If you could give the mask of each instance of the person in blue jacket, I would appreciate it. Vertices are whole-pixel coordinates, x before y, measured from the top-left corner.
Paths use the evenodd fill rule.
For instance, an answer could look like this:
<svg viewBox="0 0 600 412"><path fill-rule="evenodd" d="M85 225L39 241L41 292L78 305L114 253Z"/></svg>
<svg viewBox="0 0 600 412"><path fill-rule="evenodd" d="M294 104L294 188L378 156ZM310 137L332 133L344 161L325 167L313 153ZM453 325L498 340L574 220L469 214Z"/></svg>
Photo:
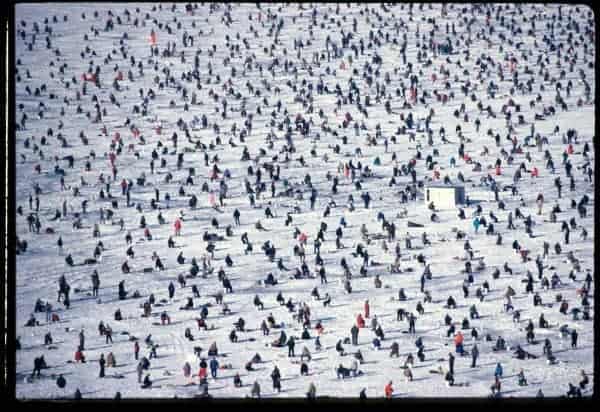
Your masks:
<svg viewBox="0 0 600 412"><path fill-rule="evenodd" d="M217 375L217 372L219 365L218 361L213 356L213 358L210 362L210 364L211 376L216 379Z"/></svg>
<svg viewBox="0 0 600 412"><path fill-rule="evenodd" d="M480 225L480 221L478 217L476 217L473 221L473 225L475 229L475 232L478 233L478 230Z"/></svg>
<svg viewBox="0 0 600 412"><path fill-rule="evenodd" d="M499 377L501 378L503 374L503 369L500 363L497 363L494 375L495 377Z"/></svg>

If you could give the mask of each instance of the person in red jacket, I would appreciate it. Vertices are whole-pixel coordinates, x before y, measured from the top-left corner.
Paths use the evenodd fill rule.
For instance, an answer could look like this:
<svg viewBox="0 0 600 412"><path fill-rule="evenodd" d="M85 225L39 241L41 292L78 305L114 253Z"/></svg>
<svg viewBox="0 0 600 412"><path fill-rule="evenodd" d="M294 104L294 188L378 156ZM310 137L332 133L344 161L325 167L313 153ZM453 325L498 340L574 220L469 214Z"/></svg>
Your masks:
<svg viewBox="0 0 600 412"><path fill-rule="evenodd" d="M75 362L80 362L85 363L85 357L82 350L79 347L78 349L75 353L74 360L75 358Z"/></svg>
<svg viewBox="0 0 600 412"><path fill-rule="evenodd" d="M364 328L365 326L365 322L361 314L358 314L356 321L358 327L360 328Z"/></svg>
<svg viewBox="0 0 600 412"><path fill-rule="evenodd" d="M301 244L306 244L307 240L307 235L305 233L301 233L298 239Z"/></svg>
<svg viewBox="0 0 600 412"><path fill-rule="evenodd" d="M207 368L205 367L201 367L198 374L199 378L201 381L207 378Z"/></svg>
<svg viewBox="0 0 600 412"><path fill-rule="evenodd" d="M364 304L364 308L365 318L369 318L370 314L370 309L369 302L367 299Z"/></svg>
<svg viewBox="0 0 600 412"><path fill-rule="evenodd" d="M392 381L388 381L390 382L385 386L385 396L387 399L391 399L392 397L393 392Z"/></svg>
<svg viewBox="0 0 600 412"><path fill-rule="evenodd" d="M175 236L180 236L180 233L182 225L181 221L179 218L175 220L174 226L175 232Z"/></svg>
<svg viewBox="0 0 600 412"><path fill-rule="evenodd" d="M533 177L537 177L539 176L539 172L537 168L538 167L533 167L532 172L531 170L531 175L532 179Z"/></svg>
<svg viewBox="0 0 600 412"><path fill-rule="evenodd" d="M151 35L150 33L149 41L151 46L155 46L157 42L157 36L153 29L152 31L151 29Z"/></svg>

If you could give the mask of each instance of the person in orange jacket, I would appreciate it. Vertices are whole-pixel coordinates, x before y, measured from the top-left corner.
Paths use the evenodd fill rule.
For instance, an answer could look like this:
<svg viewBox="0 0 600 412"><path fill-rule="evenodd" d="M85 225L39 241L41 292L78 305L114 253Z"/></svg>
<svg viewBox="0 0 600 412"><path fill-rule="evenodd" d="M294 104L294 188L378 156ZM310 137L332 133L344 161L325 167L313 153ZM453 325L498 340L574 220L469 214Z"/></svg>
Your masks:
<svg viewBox="0 0 600 412"><path fill-rule="evenodd" d="M393 392L392 381L388 381L390 382L385 386L385 395L387 399L391 399L392 397Z"/></svg>
<svg viewBox="0 0 600 412"><path fill-rule="evenodd" d="M464 337L462 333L462 332L459 331L456 336L455 335L454 341L456 348L457 353L463 353L463 345Z"/></svg>
<svg viewBox="0 0 600 412"><path fill-rule="evenodd" d="M369 318L370 312L370 307L369 302L367 299L364 304L364 306L365 318Z"/></svg>

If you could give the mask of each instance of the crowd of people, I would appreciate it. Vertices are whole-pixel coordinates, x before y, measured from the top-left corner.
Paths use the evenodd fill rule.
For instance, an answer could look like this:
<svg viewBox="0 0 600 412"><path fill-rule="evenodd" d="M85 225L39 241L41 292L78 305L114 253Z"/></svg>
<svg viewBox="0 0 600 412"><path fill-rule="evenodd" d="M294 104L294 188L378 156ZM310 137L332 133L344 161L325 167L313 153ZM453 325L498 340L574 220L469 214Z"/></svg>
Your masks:
<svg viewBox="0 0 600 412"><path fill-rule="evenodd" d="M35 365L29 381L34 383L44 369L75 368L73 378L58 374L57 387L81 400L78 379L91 374L101 379L131 371L115 397L144 394L157 387L152 363L165 362L177 371L166 380L199 387L196 397L261 397L261 379L273 381L268 397L286 393L287 379L308 379L303 397L334 396L356 381L356 398L424 395L411 383L422 377L421 388L441 384L473 396L501 396L509 378L519 387L535 386L536 397L560 386L564 396L582 396L589 384L590 364L552 351L552 343L593 357L593 219L595 138L593 129L595 40L593 11L585 6L500 4L150 4L121 4L46 14L35 4L16 11L16 37L17 285L37 283L38 289L17 286L17 301L28 319L17 328L17 347L35 347L35 351L19 353L18 369ZM449 211L425 199L424 191L430 184L465 185L467 202ZM485 390L469 381L469 369L483 369L482 360L503 359L486 375ZM377 359L382 389L368 394L366 381L374 372L365 358ZM73 359L44 361L44 347L74 353ZM561 362L571 368L572 383L549 371ZM232 380L233 388L217 391L210 387L220 379ZM29 329L44 330L44 346L39 343ZM517 365L514 379L506 377L506 364ZM476 199L475 193L490 194L487 200ZM545 359L531 368L528 359ZM329 377L340 382L322 387ZM428 368L415 369L416 360Z"/></svg>

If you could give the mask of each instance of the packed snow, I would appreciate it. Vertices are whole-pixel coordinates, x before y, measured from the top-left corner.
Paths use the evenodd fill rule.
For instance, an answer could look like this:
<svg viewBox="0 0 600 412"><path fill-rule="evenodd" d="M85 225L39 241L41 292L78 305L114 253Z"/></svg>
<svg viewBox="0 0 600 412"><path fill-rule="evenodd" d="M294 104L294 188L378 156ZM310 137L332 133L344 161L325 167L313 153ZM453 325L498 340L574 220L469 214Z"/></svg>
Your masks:
<svg viewBox="0 0 600 412"><path fill-rule="evenodd" d="M589 375L581 395L593 394L593 300L595 51L594 13L586 6L526 4L143 4L27 4L16 5L16 191L18 248L16 282L18 399L63 398L122 398L249 398L256 381L262 398L305 398L312 382L317 397L438 397L512 397L563 396ZM428 184L442 183L463 184L468 203L440 210L425 199ZM272 346L282 332L296 338L293 357L286 346ZM350 332L360 313L366 323L353 346ZM384 335L377 351L371 326L375 317ZM69 308L58 292L62 275L69 286ZM352 369L359 349L364 359L345 377L338 377L339 366ZM240 316L246 324L234 343L229 336ZM85 364L74 359L83 331ZM456 333L464 334L464 357L456 352ZM321 228L323 240L317 266L314 242ZM399 308L413 314L415 331L409 331L409 314L398 320ZM112 343L98 331L100 322L112 329ZM99 358L115 360L100 377ZM35 359L43 355L46 366L32 375ZM271 313L274 320L266 336L260 326ZM101 283L94 297L91 276L96 270ZM273 368L280 369L280 391L273 386ZM449 384L449 353L454 355L453 385ZM206 378L199 379L201 358L209 365ZM494 351L499 335L506 341L506 350ZM211 377L210 360L219 361L216 378ZM534 358L517 359L518 345ZM218 270L222 269L232 288L226 291ZM552 362L543 348L547 338L552 344ZM149 358L149 369L137 371L142 357ZM466 262L472 262L472 282L466 281ZM508 287L513 288L512 309L506 307ZM476 343L480 355L472 368L472 349ZM198 262L198 274L190 276L192 257ZM307 273L302 273L300 249L304 249ZM528 338L526 328L531 318L535 335ZM551 286L543 288L537 265ZM197 326L204 307L206 329ZM498 362L503 368L492 392ZM301 340L304 322L311 338ZM398 356L390 356L392 344L398 343ZM214 298L219 292L230 313ZM257 352L262 360L245 367ZM144 216L151 240L139 223ZM134 356L134 341L139 343L139 361ZM486 218L476 231L475 216ZM234 222L234 210L240 210L240 225ZM456 331L448 333L447 313ZM562 187L560 199L555 179L560 176ZM269 272L278 283L265 285ZM128 295L119 299L120 281ZM549 327L538 327L541 313ZM149 334L157 356L150 356ZM296 316L305 304L311 313ZM445 308L450 295L457 307ZM519 385L521 368L528 384ZM216 342L218 356L207 353ZM305 346L312 357L300 359ZM474 304L480 317L469 317ZM534 306L534 292L543 302ZM424 345L418 357L417 338ZM341 339L344 355L335 349ZM182 309L192 297L192 309ZM156 268L157 255L165 269ZM160 322L164 311L171 321ZM170 299L168 284L176 286ZM257 294L264 307L254 305ZM300 374L303 361L309 372Z"/></svg>

